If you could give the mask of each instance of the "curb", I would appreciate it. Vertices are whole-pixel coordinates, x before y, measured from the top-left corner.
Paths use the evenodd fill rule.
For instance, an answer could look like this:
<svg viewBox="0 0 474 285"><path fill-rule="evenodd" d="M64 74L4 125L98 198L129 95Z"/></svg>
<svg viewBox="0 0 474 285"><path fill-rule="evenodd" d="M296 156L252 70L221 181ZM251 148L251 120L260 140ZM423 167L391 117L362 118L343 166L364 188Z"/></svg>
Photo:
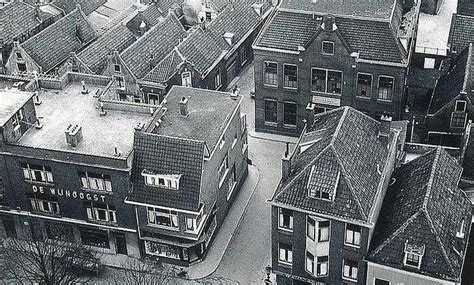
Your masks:
<svg viewBox="0 0 474 285"><path fill-rule="evenodd" d="M257 182L254 187L254 188L245 205L244 210L238 221L234 231L232 233L226 244L222 254L220 257L216 267L210 272L206 275L202 277L194 278L189 278L186 280L191 280L198 281L207 278L215 272L219 266L225 254L230 243L233 239L238 228L239 228L244 216L246 215L248 208L248 207L250 203L253 199L252 199L259 184L261 179L260 175L260 171L258 167L253 164L249 166L253 166L256 168L257 172Z"/></svg>

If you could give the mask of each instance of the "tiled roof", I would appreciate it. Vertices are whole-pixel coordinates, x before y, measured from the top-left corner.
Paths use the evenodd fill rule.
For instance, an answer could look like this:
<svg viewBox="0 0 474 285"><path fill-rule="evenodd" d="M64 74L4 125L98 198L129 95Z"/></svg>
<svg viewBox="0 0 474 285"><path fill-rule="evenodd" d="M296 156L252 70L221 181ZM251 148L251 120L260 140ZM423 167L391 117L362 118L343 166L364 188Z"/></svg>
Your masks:
<svg viewBox="0 0 474 285"><path fill-rule="evenodd" d="M179 67L184 61L177 49L175 49L171 52L160 62L142 79L150 82L161 83L165 83L177 72Z"/></svg>
<svg viewBox="0 0 474 285"><path fill-rule="evenodd" d="M396 37L392 31L390 21L377 21L362 19L336 17L337 30L340 34L351 50L351 52L359 52L359 56L363 59L401 63L406 61L406 55L397 41ZM299 46L307 46L321 29L321 18L305 13L299 13L279 10L275 15L257 40L257 46L282 49L286 50L297 51Z"/></svg>
<svg viewBox="0 0 474 285"><path fill-rule="evenodd" d="M301 145L308 147L291 158L291 170L288 179L282 180L272 200L279 204L283 204L304 210L362 222L370 222L370 213L380 191L379 184L383 178L381 174L388 160L389 148L387 140L379 138L379 132L382 127L380 123L352 108L344 107L316 116L313 125L303 137ZM334 201L313 198L308 195L309 188L320 189L334 189L335 193Z"/></svg>
<svg viewBox="0 0 474 285"><path fill-rule="evenodd" d="M474 42L474 16L466 16L457 14L453 14L453 17L451 23L451 28L448 42L452 51L454 50L460 52L470 44Z"/></svg>
<svg viewBox="0 0 474 285"><path fill-rule="evenodd" d="M107 0L55 0L51 3L53 4L59 8L65 11L66 15L76 9L77 4L81 5L81 8L86 15L88 15L107 2Z"/></svg>
<svg viewBox="0 0 474 285"><path fill-rule="evenodd" d="M463 15L470 16L474 17L474 3L473 1L465 0L461 1L461 0L457 2L457 13Z"/></svg>
<svg viewBox="0 0 474 285"><path fill-rule="evenodd" d="M150 27L155 25L159 23L162 18L168 13L168 10L164 11L162 11L157 3L155 3L148 6L143 12L142 10L141 14L146 22Z"/></svg>
<svg viewBox="0 0 474 285"><path fill-rule="evenodd" d="M132 177L133 189L127 200L154 205L194 211L198 211L199 207L202 169L204 158L204 143L140 132L136 132L134 142L134 152ZM179 190L174 190L157 187L147 186L144 182L144 178L141 174L144 169L154 173L168 175L181 175L179 186Z"/></svg>
<svg viewBox="0 0 474 285"><path fill-rule="evenodd" d="M457 187L462 169L456 159L451 156L442 148L438 148L396 169L393 176L394 184L389 186L375 230L370 247L368 260L385 265L437 278L454 281L460 281L461 272L468 241L472 215L470 202L463 191ZM404 252L406 243L425 248L420 268L404 266ZM457 233L461 230L462 221L464 221L464 237L456 237Z"/></svg>
<svg viewBox="0 0 474 285"><path fill-rule="evenodd" d="M167 108L165 115L161 118L161 122L159 127L154 130L158 134L173 137L201 141L205 142L210 152L214 149L238 105L239 101L232 98L230 93L203 89L178 86L174 85L166 96L163 106ZM185 96L188 100L188 106L189 116L185 117L180 114L179 102Z"/></svg>
<svg viewBox="0 0 474 285"><path fill-rule="evenodd" d="M35 61L39 65L43 68L43 72L48 72L67 58L71 52L76 52L87 44L91 42L96 36L95 32L90 24L81 10L75 10L73 11L33 37L21 44L23 48ZM78 27L83 41L78 38L77 34Z"/></svg>
<svg viewBox="0 0 474 285"><path fill-rule="evenodd" d="M434 91L432 97L428 111L428 114L434 114L440 110L459 95L461 91L467 92L468 95L472 93L468 87L473 86L474 74L474 50L471 46L464 49L456 58L453 63L452 67L447 74L441 77L438 81ZM474 100L472 97L470 101Z"/></svg>
<svg viewBox="0 0 474 285"><path fill-rule="evenodd" d="M19 36L35 29L44 22L53 17L53 15L42 11L34 6L24 2L16 1L0 8L0 42L9 43L13 42L15 38Z"/></svg>
<svg viewBox="0 0 474 285"><path fill-rule="evenodd" d="M312 0L282 0L281 8L286 9L297 10L306 12L327 13L338 15L342 15L362 17L389 19L393 10L394 2L393 0L379 0L375 1L357 0L346 0L342 1L328 0L320 0L316 1Z"/></svg>
<svg viewBox="0 0 474 285"><path fill-rule="evenodd" d="M149 30L133 44L121 53L121 57L136 77L140 79L142 78L152 69L150 65L149 59L153 56L154 61L159 62L178 44L187 34L182 25L174 13L169 13L163 21Z"/></svg>
<svg viewBox="0 0 474 285"><path fill-rule="evenodd" d="M96 73L100 73L106 64L106 58L109 53L113 51L121 52L133 43L134 43L136 39L132 32L128 28L121 24L120 24L115 27L103 35L81 52L78 55L79 59L89 67L92 71Z"/></svg>

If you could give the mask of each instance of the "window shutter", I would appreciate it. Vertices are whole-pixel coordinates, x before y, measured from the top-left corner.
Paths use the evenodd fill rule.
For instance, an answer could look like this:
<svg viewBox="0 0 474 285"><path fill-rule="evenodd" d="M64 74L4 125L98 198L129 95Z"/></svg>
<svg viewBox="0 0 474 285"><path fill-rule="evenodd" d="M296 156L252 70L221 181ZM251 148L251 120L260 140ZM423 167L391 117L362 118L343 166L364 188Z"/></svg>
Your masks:
<svg viewBox="0 0 474 285"><path fill-rule="evenodd" d="M25 168L22 169L24 178L29 180L30 178L31 180L30 173L29 169Z"/></svg>
<svg viewBox="0 0 474 285"><path fill-rule="evenodd" d="M87 206L89 207L86 207L86 208L88 219L93 220L93 218L94 220L92 211L91 207Z"/></svg>

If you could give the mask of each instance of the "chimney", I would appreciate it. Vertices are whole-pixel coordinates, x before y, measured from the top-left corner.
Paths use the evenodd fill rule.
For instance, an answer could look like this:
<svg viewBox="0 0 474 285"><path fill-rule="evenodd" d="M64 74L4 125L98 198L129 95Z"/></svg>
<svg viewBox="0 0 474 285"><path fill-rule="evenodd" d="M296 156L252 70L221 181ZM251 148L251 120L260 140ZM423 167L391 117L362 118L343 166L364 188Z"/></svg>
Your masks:
<svg viewBox="0 0 474 285"><path fill-rule="evenodd" d="M382 115L381 118L381 124L378 136L380 139L380 137L384 137L388 138L390 134L391 125L392 117L384 115Z"/></svg>
<svg viewBox="0 0 474 285"><path fill-rule="evenodd" d="M82 28L80 23L80 19L77 18L76 20L75 27L75 34L78 39L82 45L84 42L83 34L82 32Z"/></svg>
<svg viewBox="0 0 474 285"><path fill-rule="evenodd" d="M186 117L189 116L188 105L188 99L184 97L183 96L179 103L180 109L180 113L181 115Z"/></svg>
<svg viewBox="0 0 474 285"><path fill-rule="evenodd" d="M36 4L35 7L35 20L39 22L42 22L41 16L41 12L39 4Z"/></svg>
<svg viewBox="0 0 474 285"><path fill-rule="evenodd" d="M231 46L234 44L234 33L226 32L224 35L224 37L228 44Z"/></svg>
<svg viewBox="0 0 474 285"><path fill-rule="evenodd" d="M67 144L73 147L77 147L82 140L83 140L82 129L83 128L78 125L72 125L70 124L65 131L66 139Z"/></svg>
<svg viewBox="0 0 474 285"><path fill-rule="evenodd" d="M289 144L287 141L286 146L286 148L284 156L282 159L282 180L285 180L289 177L291 169L291 157L289 151Z"/></svg>
<svg viewBox="0 0 474 285"><path fill-rule="evenodd" d="M328 14L323 17L323 23L321 27L325 30L329 31L333 31L337 29L335 22L335 17L332 15Z"/></svg>
<svg viewBox="0 0 474 285"><path fill-rule="evenodd" d="M153 69L156 65L157 64L156 59L155 59L153 54L150 54L149 62L150 70Z"/></svg>
<svg viewBox="0 0 474 285"><path fill-rule="evenodd" d="M314 122L314 118L315 114L314 115L314 110L316 106L316 104L311 102L309 102L306 107L307 115L307 119L306 119L308 127L312 127Z"/></svg>

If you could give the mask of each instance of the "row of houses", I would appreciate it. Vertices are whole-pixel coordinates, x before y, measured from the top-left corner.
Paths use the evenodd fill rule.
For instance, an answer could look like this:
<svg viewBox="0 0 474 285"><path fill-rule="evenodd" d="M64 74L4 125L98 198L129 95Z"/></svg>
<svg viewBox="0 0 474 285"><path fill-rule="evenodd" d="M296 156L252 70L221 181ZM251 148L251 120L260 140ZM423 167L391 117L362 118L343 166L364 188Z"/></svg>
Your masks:
<svg viewBox="0 0 474 285"><path fill-rule="evenodd" d="M112 78L76 73L66 73L62 79L43 78L27 83L24 91L9 89L0 91L1 104L0 183L0 232L3 237L22 237L34 225L39 225L44 236L50 238L58 238L77 243L107 254L122 254L134 257L157 257L166 262L187 266L204 258L233 201L247 175L247 158L248 154L246 120L240 109L241 97L231 93L177 86L172 88L160 106L123 102L110 99L119 87Z"/></svg>
<svg viewBox="0 0 474 285"><path fill-rule="evenodd" d="M414 145L405 144L407 122L379 122L350 107L344 107L316 115L313 122L307 125L293 152L282 157L282 179L269 202L272 208L272 270L276 275L277 284L461 284L472 221L472 205L465 192L459 188L463 174L462 165L469 167L472 163L472 157L462 157L461 152L439 147L425 148L413 155Z"/></svg>

